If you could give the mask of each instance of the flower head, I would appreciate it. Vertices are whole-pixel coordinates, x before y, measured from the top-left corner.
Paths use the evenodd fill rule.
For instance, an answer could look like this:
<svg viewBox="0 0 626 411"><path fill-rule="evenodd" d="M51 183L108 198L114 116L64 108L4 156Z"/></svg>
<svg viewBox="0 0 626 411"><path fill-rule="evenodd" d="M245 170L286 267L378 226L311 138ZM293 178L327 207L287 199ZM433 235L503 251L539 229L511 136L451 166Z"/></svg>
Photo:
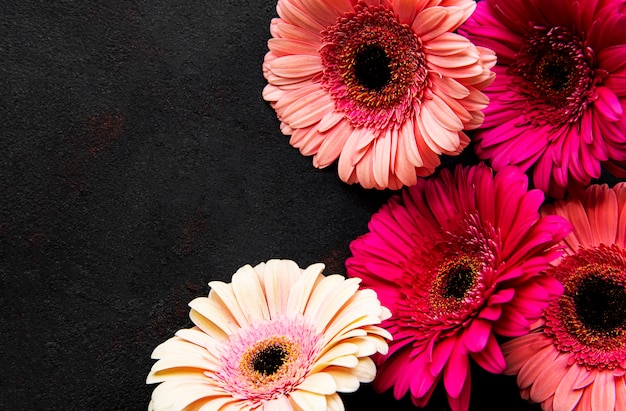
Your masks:
<svg viewBox="0 0 626 411"><path fill-rule="evenodd" d="M498 56L498 63L494 68L496 79L485 91L490 100L483 125L476 135L476 151L479 157L490 160L493 167L498 170L507 165L516 165L524 170L533 169L535 186L557 198L562 197L568 188L578 190L600 176L602 163L611 172L623 175L620 165L626 165L625 137L626 117L626 2L619 0L584 1L572 0L543 1L537 0L486 0L479 3L475 12L459 30L476 44L492 48Z"/></svg>
<svg viewBox="0 0 626 411"><path fill-rule="evenodd" d="M367 0L278 0L277 9L279 17L273 20L270 28L272 36L268 43L269 51L264 58L263 71L268 83L262 94L276 111L283 133L291 136L290 143L305 155L313 155L313 166L323 168L338 160L339 177L347 183L358 183L367 188L398 188L416 183L417 176L430 175L440 163L439 154L457 155L470 142L463 130L477 128L483 120L482 110L489 102L481 92L494 79L490 69L496 62L492 51L474 45L465 38L453 32L467 19L476 6L474 0Z"/></svg>
<svg viewBox="0 0 626 411"><path fill-rule="evenodd" d="M603 185L591 185L580 199L574 198L548 205L542 210L543 214L564 216L572 222L575 230L562 241L567 253L546 271L563 283L564 291L551 302L533 332L503 344L503 350L507 363L506 374L518 374L517 380L523 397L534 402L541 403L544 410L581 410L602 411L623 409L626 397L626 183L619 183L613 188Z"/></svg>
<svg viewBox="0 0 626 411"><path fill-rule="evenodd" d="M550 296L562 291L557 281L540 273L561 253L554 246L571 228L560 216L540 217L538 210L545 196L540 191L527 189L527 177L514 167L505 168L494 176L488 167L480 165L471 168L457 167L453 174L444 169L436 178L422 180L391 199L369 222L370 232L356 239L351 245L353 256L347 260L348 275L362 278L364 287L372 287L394 315L384 324L394 337L388 354L379 357L381 366L373 387L382 391L394 386L394 394L398 399L410 391L414 405L425 406L442 377L451 408L455 411L468 409L470 389L470 356L481 367L493 373L501 373L506 365L495 335L516 336L529 332L531 323L538 319Z"/></svg>
<svg viewBox="0 0 626 411"><path fill-rule="evenodd" d="M338 275L322 276L323 264L314 264L303 270L289 260L271 260L253 267L247 265L238 270L229 284L217 281L211 282L210 295L192 300L190 316L195 326L190 329L179 330L174 337L159 345L152 354L157 360L147 378L147 383L161 383L154 389L150 410L191 410L205 406L209 409L306 410L344 409L337 392L354 392L361 382L372 382L376 371L374 362L368 357L377 352L387 353L387 340L392 336L378 325L390 315L372 290L359 290L359 281Z"/></svg>

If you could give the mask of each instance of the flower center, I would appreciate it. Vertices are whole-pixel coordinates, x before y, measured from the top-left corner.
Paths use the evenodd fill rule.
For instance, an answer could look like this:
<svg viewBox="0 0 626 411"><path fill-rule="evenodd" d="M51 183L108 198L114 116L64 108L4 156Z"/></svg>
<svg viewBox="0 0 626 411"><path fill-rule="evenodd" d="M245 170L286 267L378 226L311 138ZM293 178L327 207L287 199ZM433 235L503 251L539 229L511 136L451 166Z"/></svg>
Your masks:
<svg viewBox="0 0 626 411"><path fill-rule="evenodd" d="M529 122L542 125L547 123L559 126L578 121L589 104L593 101L595 85L603 80L594 72L595 56L592 50L586 46L581 38L565 28L559 26L551 28L535 28L534 34L530 36L526 44L516 56L516 62L509 67L509 73L515 76L514 86L527 98L526 118Z"/></svg>
<svg viewBox="0 0 626 411"><path fill-rule="evenodd" d="M233 335L218 348L220 352L220 368L213 377L223 389L237 397L246 399L251 408L256 408L265 401L271 400L292 391L304 380L321 348L320 337L310 323L301 317L280 317L275 319L262 321Z"/></svg>
<svg viewBox="0 0 626 411"><path fill-rule="evenodd" d="M477 275L479 271L479 263L467 256L462 256L457 259L449 260L441 266L435 280L435 289L439 289L440 294L446 298L452 298L456 300L462 300L467 294L475 283Z"/></svg>
<svg viewBox="0 0 626 411"><path fill-rule="evenodd" d="M399 287L406 291L406 296L398 304L395 313L402 323L418 329L425 335L443 330L455 330L464 324L482 309L486 296L492 286L499 259L498 250L499 238L492 226L482 220L474 213L459 218L458 223L452 225L451 230L440 234L429 242L418 245L414 253L406 263L405 274L400 281Z"/></svg>
<svg viewBox="0 0 626 411"><path fill-rule="evenodd" d="M617 330L626 326L626 290L623 285L607 279L601 274L596 274L583 279L579 285L577 290L573 297L575 309L581 321L585 327L598 333L613 333Z"/></svg>
<svg viewBox="0 0 626 411"><path fill-rule="evenodd" d="M262 342L252 349L252 353L250 357L248 366L257 372L267 376L275 374L287 361L290 355L290 352L288 346L288 342L282 341L271 341L269 342Z"/></svg>
<svg viewBox="0 0 626 411"><path fill-rule="evenodd" d="M389 65L390 60L384 49L377 45L364 45L361 50L357 51L355 57L354 74L358 83L367 88L373 90L381 90L389 81L391 77L391 73Z"/></svg>
<svg viewBox="0 0 626 411"><path fill-rule="evenodd" d="M539 57L536 67L534 82L535 87L548 93L548 97L553 99L559 96L566 97L571 94L576 85L576 81L578 74L566 55L551 52Z"/></svg>
<svg viewBox="0 0 626 411"><path fill-rule="evenodd" d="M556 347L563 352L572 353L575 360L581 365L612 369L626 363L626 251L615 245L609 246L602 245L594 248L580 249L576 254L564 257L558 266L549 268L548 274L555 276L564 285L564 293L559 299L552 301L544 313L546 321L544 332L554 338Z"/></svg>
<svg viewBox="0 0 626 411"><path fill-rule="evenodd" d="M287 338L283 336L275 336L257 343L246 351L242 357L240 367L248 371L251 375L255 375L262 380L276 376L283 366L286 366L297 353L297 347Z"/></svg>
<svg viewBox="0 0 626 411"><path fill-rule="evenodd" d="M329 92L335 103L336 110L342 112L354 126L365 126L371 128L386 128L390 125L401 125L407 117L413 114L415 100L422 100L427 84L427 75L426 60L421 41L412 31L408 25L399 23L392 11L383 6L369 6L361 2L354 9L338 19L335 25L328 27L322 34L321 60L324 67L321 83Z"/></svg>

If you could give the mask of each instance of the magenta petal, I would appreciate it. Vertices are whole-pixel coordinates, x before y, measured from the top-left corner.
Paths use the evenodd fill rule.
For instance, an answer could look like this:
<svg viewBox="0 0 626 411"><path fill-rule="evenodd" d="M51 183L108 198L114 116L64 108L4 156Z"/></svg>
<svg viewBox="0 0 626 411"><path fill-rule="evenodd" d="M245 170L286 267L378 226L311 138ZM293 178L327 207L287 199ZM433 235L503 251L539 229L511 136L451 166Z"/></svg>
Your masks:
<svg viewBox="0 0 626 411"><path fill-rule="evenodd" d="M485 307L480 313L479 312L478 318L486 319L487 320L494 321L498 320L501 314L502 310L501 305L493 305Z"/></svg>
<svg viewBox="0 0 626 411"><path fill-rule="evenodd" d="M449 396L456 398L460 395L463 388L466 382L469 365L469 361L465 352L461 349L460 344L456 344L456 348L452 353L450 359L444 368L444 385Z"/></svg>
<svg viewBox="0 0 626 411"><path fill-rule="evenodd" d="M448 401L452 411L467 411L469 407L470 398L471 390L471 377L469 369L467 371L466 381L461 392L459 396L455 398L449 395L448 397Z"/></svg>
<svg viewBox="0 0 626 411"><path fill-rule="evenodd" d="M506 369L506 363L503 354L493 334L490 334L488 341L485 347L482 351L471 353L472 358L483 368L491 373L500 374Z"/></svg>
<svg viewBox="0 0 626 411"><path fill-rule="evenodd" d="M501 304L506 303L512 300L515 294L515 290L513 289L505 289L496 293L490 297L489 302L489 304Z"/></svg>
<svg viewBox="0 0 626 411"><path fill-rule="evenodd" d="M441 371L448 360L456 342L456 338L445 338L440 341L435 345L432 358L430 365L430 371L432 375L438 375Z"/></svg>
<svg viewBox="0 0 626 411"><path fill-rule="evenodd" d="M601 112L606 119L612 121L618 121L623 114L622 108L620 102L618 98L613 91L606 87L601 86L596 89L598 94L598 98L595 102L596 109Z"/></svg>
<svg viewBox="0 0 626 411"><path fill-rule="evenodd" d="M480 319L475 319L466 330L463 335L465 347L471 352L477 352L482 350L485 346L491 333L492 326L491 322Z"/></svg>

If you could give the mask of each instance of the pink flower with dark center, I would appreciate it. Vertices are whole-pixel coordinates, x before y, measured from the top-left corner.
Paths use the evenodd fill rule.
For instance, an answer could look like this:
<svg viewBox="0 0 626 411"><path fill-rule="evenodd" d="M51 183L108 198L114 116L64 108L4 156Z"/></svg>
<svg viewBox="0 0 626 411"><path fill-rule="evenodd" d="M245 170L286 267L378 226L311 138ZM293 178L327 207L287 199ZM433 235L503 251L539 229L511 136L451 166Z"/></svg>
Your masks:
<svg viewBox="0 0 626 411"><path fill-rule="evenodd" d="M360 290L358 279L347 279L339 275L322 276L323 264L315 264L301 270L292 260L271 260L253 267L246 265L234 273L232 283L212 282L209 296L197 298L190 303L193 328L181 330L154 350L152 357L158 360L151 369L146 382L159 384L154 390L148 410L219 410L309 411L344 410L338 392L352 392L358 389L360 382L372 382L376 372L375 364L369 357L376 353L387 353L390 334L378 325L391 315L372 290Z"/></svg>
<svg viewBox="0 0 626 411"><path fill-rule="evenodd" d="M503 349L507 364L506 374L517 374L517 381L523 397L533 402L541 403L543 410L564 410L617 411L626 410L626 183L619 183L612 189L605 185L591 185L580 199L575 198L545 206L541 213L548 215L557 215L569 218L575 230L563 240L567 254L546 271L563 283L564 292L550 303L534 331L504 344Z"/></svg>
<svg viewBox="0 0 626 411"><path fill-rule="evenodd" d="M270 28L272 36L262 68L268 83L262 94L277 112L283 134L291 135L290 143L305 155L313 155L314 167L327 167L338 159L338 174L344 182L358 183L367 188L398 188L416 183L417 177L431 174L440 163L439 154L457 155L470 142L464 130L477 128L483 121L482 111L489 102L480 91L494 80L490 69L496 62L491 50L475 46L465 38L453 32L466 20L477 6L473 0L367 0L279 0L277 5L278 17L273 20Z"/></svg>
<svg viewBox="0 0 626 411"><path fill-rule="evenodd" d="M478 3L476 11L459 30L476 44L491 48L497 53L496 80L485 91L491 103L484 111L485 120L481 129L475 134L476 152L480 158L489 160L496 171L507 165L517 165L525 171L532 168L534 185L554 197L561 198L567 190L580 191L601 174L601 165L616 175L626 176L622 167L626 165L626 21L626 2L619 0L584 1L574 0L542 1L538 0L487 0Z"/></svg>
<svg viewBox="0 0 626 411"><path fill-rule="evenodd" d="M373 388L383 391L393 387L395 397L400 398L409 391L414 404L421 407L426 405L439 381L443 379L449 402L454 411L467 410L470 398L470 358L489 372L500 373L505 369L504 358L495 336L518 336L526 334L548 303L550 296L558 295L562 289L557 280L541 273L562 252L554 246L571 230L569 225L561 216L540 217L538 210L545 197L540 190L528 191L526 175L514 167L505 168L494 176L490 168L480 165L469 168L458 166L453 174L444 168L436 178L422 180L393 197L369 222L369 232L351 243L353 256L346 261L348 275L363 278L363 287L372 287L393 315L383 325L394 335L388 354L378 357L380 368Z"/></svg>

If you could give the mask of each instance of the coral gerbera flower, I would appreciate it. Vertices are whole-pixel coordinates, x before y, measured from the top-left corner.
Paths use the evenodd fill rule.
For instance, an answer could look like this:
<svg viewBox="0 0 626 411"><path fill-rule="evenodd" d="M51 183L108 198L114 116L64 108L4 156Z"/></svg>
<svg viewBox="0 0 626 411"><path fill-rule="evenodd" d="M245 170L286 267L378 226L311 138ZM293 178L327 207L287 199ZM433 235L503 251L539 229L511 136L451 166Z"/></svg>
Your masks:
<svg viewBox="0 0 626 411"><path fill-rule="evenodd" d="M278 18L273 19L270 29L273 38L268 41L269 52L265 56L263 71L268 83L262 94L276 111L284 134L291 135L290 143L305 155L313 155L313 165L322 169L338 159L338 174L347 183L358 183L367 188L398 188L416 183L417 176L430 175L440 163L439 154L457 155L470 142L463 130L474 129L483 122L482 110L489 102L481 92L494 79L490 69L495 63L495 55L489 50L475 46L465 38L453 32L466 20L476 7L474 0L277 0Z"/></svg>
<svg viewBox="0 0 626 411"><path fill-rule="evenodd" d="M541 1L537 0L486 0L479 3L475 12L459 30L476 44L493 48L497 55L496 80L484 91L490 99L483 126L476 134L476 152L480 158L489 160L496 171L507 165L516 165L525 170L533 168L535 186L560 199L568 188L581 188L600 176L602 163L612 173L623 175L621 167L626 164L626 33L626 3L621 0L580 1L576 0Z"/></svg>
<svg viewBox="0 0 626 411"><path fill-rule="evenodd" d="M558 281L541 273L561 252L553 246L570 230L569 224L560 217L540 217L538 210L544 199L543 193L538 190L527 191L527 176L514 167L505 168L494 176L488 167L480 165L469 168L457 167L454 174L445 169L435 178L423 180L394 197L373 216L369 225L370 232L356 239L351 245L353 256L347 260L348 275L363 278L363 286L375 289L384 305L390 308L394 316L383 324L394 335L388 355L379 357L381 366L373 387L381 392L393 386L395 398L400 398L409 391L415 406L425 406L442 377L452 410L468 410L470 390L470 356L481 367L492 373L502 373L506 364L495 335L518 336L529 332L531 323L538 319L550 296L562 291Z"/></svg>
<svg viewBox="0 0 626 411"><path fill-rule="evenodd" d="M581 199L572 199L545 206L542 212L566 217L573 223L574 231L564 239L567 254L548 270L548 274L553 275L563 284L564 293L552 301L534 331L504 344L503 349L507 363L506 374L518 374L517 380L523 397L540 404L544 410L615 411L626 410L626 183L619 183L613 188L603 185L593 185L587 189Z"/></svg>
<svg viewBox="0 0 626 411"><path fill-rule="evenodd" d="M253 267L246 265L237 271L229 284L217 281L211 282L209 296L192 300L190 316L196 327L177 331L176 336L157 346L152 357L157 359L147 379L147 383L161 383L154 390L149 408L155 410L227 409L232 410L343 410L343 404L337 392L353 392L359 387L359 383L373 380L376 370L370 354L387 352L389 333L377 325L391 314L381 305L373 290L359 290L359 282L339 275L322 276L323 264L314 264L303 270L289 260L271 260Z"/></svg>

